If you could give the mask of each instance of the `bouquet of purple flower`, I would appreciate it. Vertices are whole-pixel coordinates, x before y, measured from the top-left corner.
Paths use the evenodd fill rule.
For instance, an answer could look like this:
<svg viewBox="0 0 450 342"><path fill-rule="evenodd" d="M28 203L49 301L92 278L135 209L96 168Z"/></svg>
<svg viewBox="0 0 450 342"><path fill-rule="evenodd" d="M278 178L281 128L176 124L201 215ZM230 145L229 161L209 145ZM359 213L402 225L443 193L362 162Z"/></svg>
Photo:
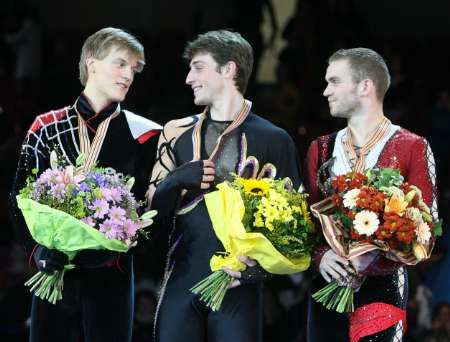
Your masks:
<svg viewBox="0 0 450 342"><path fill-rule="evenodd" d="M101 168L95 167L86 171L82 166L84 157L80 156L77 160L77 167L70 165L62 167L58 165L56 153L52 151L51 160L51 168L44 171L36 178L37 170L33 170L34 175L29 177L26 185L17 197L18 205L22 212L33 239L38 243L50 249L55 249L66 254L71 262L77 252L86 249L104 249L120 252L125 252L136 244L139 233L147 235L146 231L141 229L152 224L152 217L156 216L156 211L150 211L139 217L137 211L140 206L130 190L134 183L134 178L122 175L111 168ZM53 303L62 298L63 277L66 270L74 268L73 264L69 263L62 271L56 271L50 275L40 271L25 283L36 295Z"/></svg>

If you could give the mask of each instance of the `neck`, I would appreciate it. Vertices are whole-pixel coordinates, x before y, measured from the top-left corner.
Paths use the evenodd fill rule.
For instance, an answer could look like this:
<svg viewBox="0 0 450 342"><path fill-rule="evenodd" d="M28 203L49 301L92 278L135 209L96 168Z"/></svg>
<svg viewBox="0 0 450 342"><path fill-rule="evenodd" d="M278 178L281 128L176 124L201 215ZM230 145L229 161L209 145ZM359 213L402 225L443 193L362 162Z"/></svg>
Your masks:
<svg viewBox="0 0 450 342"><path fill-rule="evenodd" d="M89 83L88 83L83 91L83 94L88 98L90 106L91 106L95 113L98 113L105 108L112 102L104 96L95 88L89 85Z"/></svg>
<svg viewBox="0 0 450 342"><path fill-rule="evenodd" d="M222 121L233 121L241 108L244 100L243 95L237 91L233 91L225 96L218 100L213 102L210 106L210 115L213 120Z"/></svg>
<svg viewBox="0 0 450 342"><path fill-rule="evenodd" d="M361 148L372 136L377 127L383 119L384 115L382 107L373 106L373 107L361 111L353 114L348 120L347 124L350 131L352 135L353 144Z"/></svg>

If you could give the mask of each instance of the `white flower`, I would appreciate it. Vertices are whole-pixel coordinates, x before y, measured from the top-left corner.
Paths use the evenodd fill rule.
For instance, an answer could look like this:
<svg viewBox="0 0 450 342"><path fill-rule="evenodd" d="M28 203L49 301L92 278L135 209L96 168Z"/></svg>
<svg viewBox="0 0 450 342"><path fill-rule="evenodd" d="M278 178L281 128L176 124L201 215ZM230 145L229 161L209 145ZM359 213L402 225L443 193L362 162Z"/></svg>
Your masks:
<svg viewBox="0 0 450 342"><path fill-rule="evenodd" d="M427 223L423 222L421 222L416 228L415 233L416 231L417 237L417 241L422 244L427 244L429 241L431 237L431 232L430 228Z"/></svg>
<svg viewBox="0 0 450 342"><path fill-rule="evenodd" d="M381 190L390 196L404 197L404 192L399 188L395 186L390 186L386 188L381 189Z"/></svg>
<svg viewBox="0 0 450 342"><path fill-rule="evenodd" d="M363 235L369 236L376 232L379 226L379 220L377 216L373 211L364 210L356 214L354 221L353 219L353 224L355 229L358 234Z"/></svg>
<svg viewBox="0 0 450 342"><path fill-rule="evenodd" d="M50 165L52 170L54 170L58 169L58 158L57 154L55 150L52 150L50 156Z"/></svg>
<svg viewBox="0 0 450 342"><path fill-rule="evenodd" d="M416 223L417 226L423 222L422 215L419 209L414 207L410 207L405 210L405 214L406 218L410 219Z"/></svg>
<svg viewBox="0 0 450 342"><path fill-rule="evenodd" d="M350 209L356 206L356 202L360 191L359 189L353 189L349 191L343 196L343 206Z"/></svg>

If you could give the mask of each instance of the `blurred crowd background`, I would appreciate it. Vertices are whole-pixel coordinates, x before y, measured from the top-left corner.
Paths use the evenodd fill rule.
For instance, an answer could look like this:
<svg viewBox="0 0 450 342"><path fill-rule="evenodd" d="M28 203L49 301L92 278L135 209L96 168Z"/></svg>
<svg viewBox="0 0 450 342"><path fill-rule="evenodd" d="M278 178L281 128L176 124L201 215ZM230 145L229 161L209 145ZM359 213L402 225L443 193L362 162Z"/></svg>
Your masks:
<svg viewBox="0 0 450 342"><path fill-rule="evenodd" d="M201 111L193 105L191 89L183 83L188 69L181 56L185 43L199 33L213 29L228 28L240 32L252 45L255 51L255 69L246 97L253 101L253 111L286 129L296 141L300 157L303 161L309 143L316 137L344 127L345 121L330 118L327 103L322 94L325 87L324 76L328 58L336 49L362 46L374 49L386 59L393 80L385 101L385 113L393 122L427 138L430 142L436 158L440 216L444 219L444 236L438 241L432 259L408 270L410 274L407 341L433 342L450 341L450 237L448 232L450 193L450 31L450 2L445 0L423 2L418 0L376 1L336 0L131 0L124 2L101 0L91 2L80 0L76 4L49 0L2 0L0 11L0 301L0 341L27 341L30 295L22 283L36 271L27 262L25 254L17 241L9 218L7 200L15 170L19 147L34 117L38 114L72 104L82 89L78 79L78 62L82 43L87 36L104 26L114 26L126 29L140 38L146 50L147 64L142 75L137 75L124 107L162 123ZM276 278L265 285L265 320L264 341L306 342L305 334L308 286L312 275L306 274ZM135 250L136 282L136 306L134 342L151 341L157 287L163 257L157 253L157 242L148 240Z"/></svg>

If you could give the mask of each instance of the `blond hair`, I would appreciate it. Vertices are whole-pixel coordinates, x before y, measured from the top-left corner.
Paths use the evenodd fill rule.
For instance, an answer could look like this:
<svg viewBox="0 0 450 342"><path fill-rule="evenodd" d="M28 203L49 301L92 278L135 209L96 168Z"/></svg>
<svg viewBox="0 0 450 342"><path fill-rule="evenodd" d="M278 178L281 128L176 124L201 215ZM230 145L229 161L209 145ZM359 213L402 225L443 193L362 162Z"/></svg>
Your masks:
<svg viewBox="0 0 450 342"><path fill-rule="evenodd" d="M142 71L145 64L144 48L137 38L122 29L107 27L96 32L87 38L82 47L79 65L79 78L82 85L85 86L88 78L88 71L86 61L89 58L93 58L101 60L106 57L113 47L115 47L120 50L127 50L139 58L139 71Z"/></svg>

